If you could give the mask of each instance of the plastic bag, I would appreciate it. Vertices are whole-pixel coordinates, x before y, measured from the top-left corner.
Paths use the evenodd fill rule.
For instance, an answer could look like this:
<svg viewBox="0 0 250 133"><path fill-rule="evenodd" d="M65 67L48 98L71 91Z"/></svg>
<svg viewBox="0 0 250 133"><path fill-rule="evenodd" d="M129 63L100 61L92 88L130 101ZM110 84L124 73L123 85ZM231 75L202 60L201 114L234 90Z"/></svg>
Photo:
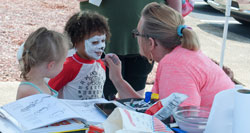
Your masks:
<svg viewBox="0 0 250 133"><path fill-rule="evenodd" d="M182 16L184 17L193 11L194 7L194 0L182 0Z"/></svg>

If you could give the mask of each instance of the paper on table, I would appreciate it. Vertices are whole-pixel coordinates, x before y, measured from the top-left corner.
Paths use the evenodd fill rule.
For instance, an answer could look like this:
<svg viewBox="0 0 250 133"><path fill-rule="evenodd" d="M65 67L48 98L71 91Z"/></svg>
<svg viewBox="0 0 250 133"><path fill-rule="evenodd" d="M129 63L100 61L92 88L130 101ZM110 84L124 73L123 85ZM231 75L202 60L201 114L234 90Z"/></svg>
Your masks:
<svg viewBox="0 0 250 133"><path fill-rule="evenodd" d="M76 112L80 115L81 115L81 118L85 118L83 119L87 120L88 124L93 124L93 125L102 123L107 119L105 115L98 111L94 105L96 103L105 103L109 102L105 99L101 98L99 99L81 100L69 100L61 99L61 101L62 101L69 106L70 106L70 108Z"/></svg>
<svg viewBox="0 0 250 133"><path fill-rule="evenodd" d="M105 132L112 133L126 133L130 132L137 133L151 133L156 131L163 132L173 133L173 131L165 125L158 119L157 118L146 114L133 111L124 109L118 107L118 108L115 109L103 124L103 125Z"/></svg>
<svg viewBox="0 0 250 133"><path fill-rule="evenodd" d="M105 132L114 133L117 131L119 131L119 133L125 133L129 131L127 130L135 132L137 131L140 132L151 133L152 131L152 124L151 119L152 121L152 116L147 115L140 113L129 111L129 115L128 112L128 110L124 110L120 108L116 108L104 123L104 126ZM136 124L134 123L135 121L136 123ZM124 117L127 116L129 117ZM134 117L131 117L132 116Z"/></svg>
<svg viewBox="0 0 250 133"><path fill-rule="evenodd" d="M1 118L0 116L0 132L3 133L16 133L23 132L19 129L8 120L4 118Z"/></svg>
<svg viewBox="0 0 250 133"><path fill-rule="evenodd" d="M76 130L82 130L87 129L85 125L79 121L75 120L76 119L65 120L58 123L55 123L51 125L35 129L27 131L22 131L19 129L12 123L8 120L0 117L0 133L42 133L59 132L68 132Z"/></svg>
<svg viewBox="0 0 250 133"><path fill-rule="evenodd" d="M215 97L213 103L208 120L204 133L232 133L233 129L233 124L232 122L234 121L233 116L233 112L235 108L235 97L237 90L243 88L243 86L237 85L236 84L235 88L230 89L222 91L215 95Z"/></svg>
<svg viewBox="0 0 250 133"><path fill-rule="evenodd" d="M21 129L25 131L25 130L29 130L33 129L47 125L57 122L62 121L62 119L79 118L80 118L80 116L71 110L67 108L68 107L61 103L55 98L45 94L38 94L32 96L21 99L15 102L10 103L3 106L1 108L8 112L10 116L12 116L20 124L16 125ZM9 120L11 120L11 117L9 117Z"/></svg>
<svg viewBox="0 0 250 133"><path fill-rule="evenodd" d="M250 90L242 89L238 89L235 96L235 106L233 116L233 133L249 133L250 131L250 124L249 126L250 120Z"/></svg>

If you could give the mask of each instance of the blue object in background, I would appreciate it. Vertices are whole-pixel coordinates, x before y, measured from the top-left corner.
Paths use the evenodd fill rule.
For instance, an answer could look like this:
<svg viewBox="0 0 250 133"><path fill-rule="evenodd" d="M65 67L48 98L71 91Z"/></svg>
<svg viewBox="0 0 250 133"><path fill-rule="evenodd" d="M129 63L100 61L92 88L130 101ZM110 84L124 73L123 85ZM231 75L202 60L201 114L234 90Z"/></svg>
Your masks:
<svg viewBox="0 0 250 133"><path fill-rule="evenodd" d="M147 103L152 100L151 99L152 92L147 92L145 93L145 97L144 101Z"/></svg>
<svg viewBox="0 0 250 133"><path fill-rule="evenodd" d="M178 128L170 128L176 133L187 133L187 132L182 130Z"/></svg>

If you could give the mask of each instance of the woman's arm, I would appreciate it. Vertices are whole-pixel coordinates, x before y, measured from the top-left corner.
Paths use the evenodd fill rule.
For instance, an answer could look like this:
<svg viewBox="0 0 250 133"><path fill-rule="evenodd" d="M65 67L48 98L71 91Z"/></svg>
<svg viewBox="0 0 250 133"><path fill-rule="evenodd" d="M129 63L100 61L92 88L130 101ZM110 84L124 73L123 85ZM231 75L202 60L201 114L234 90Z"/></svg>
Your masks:
<svg viewBox="0 0 250 133"><path fill-rule="evenodd" d="M118 57L114 54L108 54L105 56L105 60L109 69L109 77L110 79L113 83L118 92L119 96L121 99L128 98L143 98L135 91L134 90L128 82L124 80L121 74L121 62Z"/></svg>
<svg viewBox="0 0 250 133"><path fill-rule="evenodd" d="M112 80L112 81L118 92L119 96L119 98L123 99L128 98L142 98L142 96L140 95L135 91L134 90L128 82L123 79L115 79L117 80Z"/></svg>
<svg viewBox="0 0 250 133"><path fill-rule="evenodd" d="M172 8L181 13L182 13L182 0L165 0L166 2L167 4L168 2L168 6L172 7Z"/></svg>

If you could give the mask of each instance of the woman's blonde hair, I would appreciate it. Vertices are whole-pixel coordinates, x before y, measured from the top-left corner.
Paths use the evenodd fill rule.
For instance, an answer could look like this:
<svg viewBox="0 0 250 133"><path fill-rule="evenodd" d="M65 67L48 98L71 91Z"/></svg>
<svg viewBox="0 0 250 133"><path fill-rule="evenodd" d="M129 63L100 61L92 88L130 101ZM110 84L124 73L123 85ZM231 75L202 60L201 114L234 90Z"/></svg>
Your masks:
<svg viewBox="0 0 250 133"><path fill-rule="evenodd" d="M157 40L160 44L169 50L171 50L180 45L184 48L191 50L198 50L200 47L199 41L195 33L192 29L186 28L182 29L182 32L183 36L179 36L177 32L177 29L179 25L184 25L184 20L181 14L170 7L162 3L161 4L154 2L152 2L145 6L141 13L142 17L144 18L144 22L142 25L142 33Z"/></svg>
<svg viewBox="0 0 250 133"><path fill-rule="evenodd" d="M28 80L27 74L29 73L32 67L37 66L45 62L55 61L57 62L66 57L69 44L68 45L69 42L67 38L62 34L55 31L49 30L43 27L39 28L35 32L31 33L25 42L23 51L22 56L21 73L20 77L26 79L24 80Z"/></svg>

